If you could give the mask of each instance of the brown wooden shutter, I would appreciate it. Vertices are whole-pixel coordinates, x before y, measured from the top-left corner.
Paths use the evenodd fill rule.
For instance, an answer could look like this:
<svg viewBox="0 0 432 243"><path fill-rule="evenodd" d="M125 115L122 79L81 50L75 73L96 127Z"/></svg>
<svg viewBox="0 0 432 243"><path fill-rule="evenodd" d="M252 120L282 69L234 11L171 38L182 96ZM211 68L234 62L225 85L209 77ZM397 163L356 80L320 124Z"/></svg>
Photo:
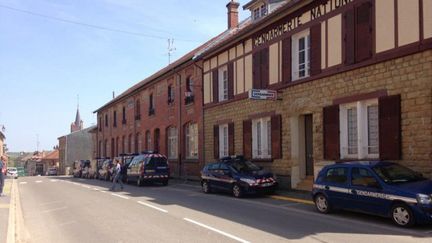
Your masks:
<svg viewBox="0 0 432 243"><path fill-rule="evenodd" d="M243 154L246 159L252 159L252 121L250 120L246 120L244 121L243 122Z"/></svg>
<svg viewBox="0 0 432 243"><path fill-rule="evenodd" d="M213 128L214 135L213 133L214 141L214 157L215 159L219 159L219 125L214 125L214 130Z"/></svg>
<svg viewBox="0 0 432 243"><path fill-rule="evenodd" d="M216 103L217 103L219 99L218 94L219 84L218 86L219 81L218 76L218 69L216 69L212 71L213 91L213 102Z"/></svg>
<svg viewBox="0 0 432 243"><path fill-rule="evenodd" d="M259 52L255 52L253 55L253 89L260 89L261 87L261 53Z"/></svg>
<svg viewBox="0 0 432 243"><path fill-rule="evenodd" d="M324 159L329 160L340 160L340 145L339 122L339 105L334 105L332 106L324 107L323 112L323 125L324 129L323 133L324 143Z"/></svg>
<svg viewBox="0 0 432 243"><path fill-rule="evenodd" d="M268 47L261 50L261 66L260 64L261 72L261 85L260 87L264 89L268 87L269 83L269 49Z"/></svg>
<svg viewBox="0 0 432 243"><path fill-rule="evenodd" d="M356 7L356 41L355 45L356 49L356 56L355 60L358 62L366 60L372 57L372 43L373 39L372 32L372 2L366 2Z"/></svg>
<svg viewBox="0 0 432 243"><path fill-rule="evenodd" d="M235 149L234 132L235 134L234 127L234 123L229 123L228 126L228 136L229 150L229 155L234 155L235 153Z"/></svg>
<svg viewBox="0 0 432 243"><path fill-rule="evenodd" d="M401 99L400 95L393 95L379 98L379 147L380 159L387 160L396 160L401 159Z"/></svg>
<svg viewBox="0 0 432 243"><path fill-rule="evenodd" d="M228 99L233 99L234 95L234 63L232 62L231 61L228 65L227 72L228 70Z"/></svg>
<svg viewBox="0 0 432 243"><path fill-rule="evenodd" d="M282 41L282 78L283 82L291 82L291 71L292 49L291 37L288 37Z"/></svg>
<svg viewBox="0 0 432 243"><path fill-rule="evenodd" d="M350 9L345 12L343 20L344 42L344 50L345 52L344 63L348 65L353 64L354 64L355 60L355 22L354 9Z"/></svg>
<svg viewBox="0 0 432 243"><path fill-rule="evenodd" d="M316 24L310 28L310 74L313 76L321 73L321 24Z"/></svg>
<svg viewBox="0 0 432 243"><path fill-rule="evenodd" d="M271 117L271 148L272 158L274 159L278 159L282 158L282 119L281 115L275 115Z"/></svg>

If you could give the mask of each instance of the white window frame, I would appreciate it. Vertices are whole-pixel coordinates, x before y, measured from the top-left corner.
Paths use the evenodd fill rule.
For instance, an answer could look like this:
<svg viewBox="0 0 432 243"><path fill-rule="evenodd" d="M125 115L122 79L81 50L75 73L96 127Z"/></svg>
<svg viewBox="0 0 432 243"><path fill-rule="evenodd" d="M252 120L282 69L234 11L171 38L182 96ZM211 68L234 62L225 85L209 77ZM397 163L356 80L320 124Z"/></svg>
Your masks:
<svg viewBox="0 0 432 243"><path fill-rule="evenodd" d="M373 106L378 106L378 99L373 99L369 100L361 101L345 104L340 105L339 120L340 118L340 149L341 159L379 159L379 136L377 143L378 149L378 153L369 153L369 135L368 131L369 127L368 120L368 107ZM357 154L349 154L348 151L348 110L355 107L357 111ZM379 129L379 124L377 124L378 128ZM379 135L379 130L377 131Z"/></svg>
<svg viewBox="0 0 432 243"><path fill-rule="evenodd" d="M186 149L186 159L198 159L198 125L195 123L189 123L186 127L185 131Z"/></svg>
<svg viewBox="0 0 432 243"><path fill-rule="evenodd" d="M218 72L218 93L219 97L218 98L219 102L223 101L228 100L228 68L225 64L225 66L219 68Z"/></svg>
<svg viewBox="0 0 432 243"><path fill-rule="evenodd" d="M293 80L296 80L309 77L310 75L310 31L311 30L307 29L303 31L296 34L292 36L292 76ZM305 49L301 51L303 52L304 50L305 54L305 62L301 64L299 61L300 52L299 47L299 40L303 38L305 38ZM301 65L304 64L305 72L305 74L301 76L300 73L300 65Z"/></svg>
<svg viewBox="0 0 432 243"><path fill-rule="evenodd" d="M229 156L229 137L228 124L224 124L219 126L219 157L221 158Z"/></svg>
<svg viewBox="0 0 432 243"><path fill-rule="evenodd" d="M272 118L268 117L252 120L252 157L255 159L270 159L272 155L271 154L271 119Z"/></svg>
<svg viewBox="0 0 432 243"><path fill-rule="evenodd" d="M168 158L171 159L177 159L178 157L178 151L177 153L178 145L178 139L177 128L175 127L169 127L168 130L167 134L168 146Z"/></svg>

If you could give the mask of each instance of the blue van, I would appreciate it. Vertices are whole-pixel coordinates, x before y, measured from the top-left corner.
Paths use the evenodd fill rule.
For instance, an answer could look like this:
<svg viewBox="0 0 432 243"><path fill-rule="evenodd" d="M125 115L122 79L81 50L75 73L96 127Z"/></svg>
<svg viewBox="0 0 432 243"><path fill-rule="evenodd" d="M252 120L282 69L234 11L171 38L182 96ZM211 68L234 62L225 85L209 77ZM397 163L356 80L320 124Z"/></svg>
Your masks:
<svg viewBox="0 0 432 243"><path fill-rule="evenodd" d="M313 196L316 208L321 213L328 213L334 209L340 209L354 211L391 218L396 225L404 227L408 227L415 224L432 223L432 181L424 178L422 175L396 163L375 161L357 161L353 162L340 163L327 166L320 171L313 186L312 196Z"/></svg>
<svg viewBox="0 0 432 243"><path fill-rule="evenodd" d="M266 193L274 193L278 185L275 176L271 173L264 170L260 167L249 161L244 159L242 155L235 157L227 157L222 159L218 162L209 164L204 167L201 172L201 182L203 193L209 193L218 190L230 192L232 193L234 197L241 197L245 194Z"/></svg>

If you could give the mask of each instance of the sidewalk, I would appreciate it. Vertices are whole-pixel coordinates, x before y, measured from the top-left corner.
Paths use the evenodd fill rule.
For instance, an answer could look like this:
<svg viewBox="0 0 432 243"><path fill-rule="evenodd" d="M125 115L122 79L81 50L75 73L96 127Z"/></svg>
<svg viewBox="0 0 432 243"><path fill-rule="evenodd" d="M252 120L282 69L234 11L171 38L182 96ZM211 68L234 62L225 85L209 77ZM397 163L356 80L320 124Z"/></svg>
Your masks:
<svg viewBox="0 0 432 243"><path fill-rule="evenodd" d="M270 195L267 197L278 200L282 200L300 203L312 205L314 204L312 198L311 193L307 191L289 190L278 189L274 195ZM200 181L196 180L189 180L174 178L170 180L171 185L172 184L183 184L192 186L201 187Z"/></svg>
<svg viewBox="0 0 432 243"><path fill-rule="evenodd" d="M6 179L3 193L4 192L5 196L0 197L0 243L5 242L7 241L8 229L9 219L10 205L11 193L12 183L12 179Z"/></svg>

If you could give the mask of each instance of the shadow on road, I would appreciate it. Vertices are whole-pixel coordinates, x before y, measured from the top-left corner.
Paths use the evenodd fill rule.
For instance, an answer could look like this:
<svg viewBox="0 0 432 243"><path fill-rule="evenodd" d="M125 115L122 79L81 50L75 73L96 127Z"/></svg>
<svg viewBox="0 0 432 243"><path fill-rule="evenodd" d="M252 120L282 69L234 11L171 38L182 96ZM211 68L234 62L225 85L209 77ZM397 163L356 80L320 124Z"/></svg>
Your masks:
<svg viewBox="0 0 432 243"><path fill-rule="evenodd" d="M425 231L432 231L432 225L420 225L408 230L395 227L390 219L342 211L338 211L329 215L324 215L317 213L312 205L283 202L257 196L252 196L241 199L237 199L228 194L221 193L209 194L202 193L199 187L179 184L171 184L165 187L161 185L156 184L140 187L133 185L126 185L122 193L129 197L147 197L149 202L162 206L170 206L175 205L208 214L289 239L302 239L309 236L326 233L342 234L348 236L353 234L362 235L374 235L411 236L418 239L426 238ZM52 179L67 180L108 189L112 184L107 181L92 180L64 177L51 177Z"/></svg>

